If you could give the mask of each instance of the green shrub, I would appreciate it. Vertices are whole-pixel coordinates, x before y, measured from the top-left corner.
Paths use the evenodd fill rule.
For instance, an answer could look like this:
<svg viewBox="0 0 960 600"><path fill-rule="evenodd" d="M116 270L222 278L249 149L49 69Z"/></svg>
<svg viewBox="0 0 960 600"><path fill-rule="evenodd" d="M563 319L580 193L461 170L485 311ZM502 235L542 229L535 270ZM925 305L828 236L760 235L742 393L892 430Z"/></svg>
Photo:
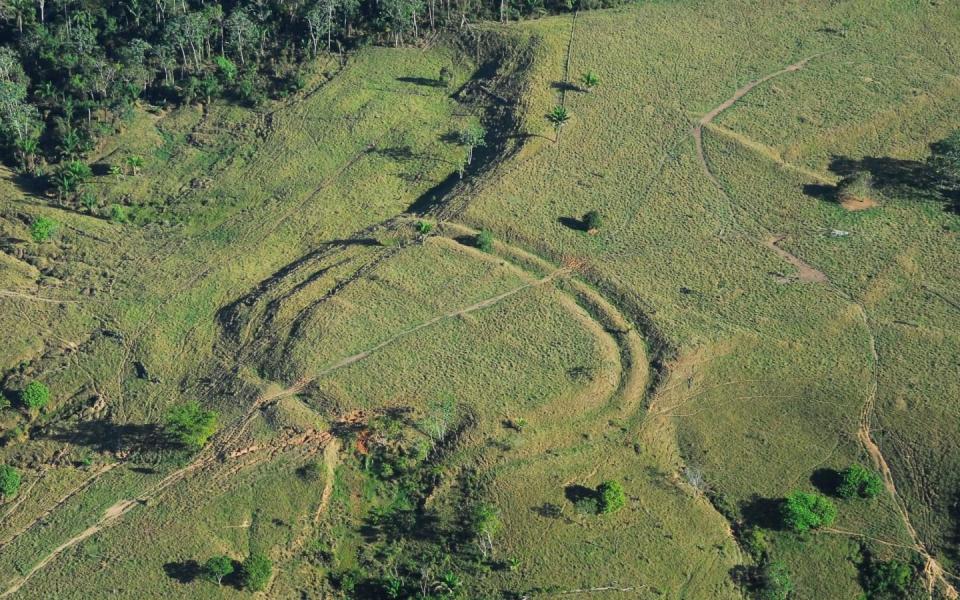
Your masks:
<svg viewBox="0 0 960 600"><path fill-rule="evenodd" d="M626 502L626 496L622 485L616 481L607 481L600 484L597 489L598 503L598 511L602 514L610 514L619 510L625 506Z"/></svg>
<svg viewBox="0 0 960 600"><path fill-rule="evenodd" d="M51 394L49 388L44 384L37 381L32 381L21 393L21 400L24 406L33 411L43 409L49 402Z"/></svg>
<svg viewBox="0 0 960 600"><path fill-rule="evenodd" d="M0 497L5 499L16 495L19 490L21 483L21 475L16 469L7 465L0 465Z"/></svg>
<svg viewBox="0 0 960 600"><path fill-rule="evenodd" d="M871 174L866 171L859 171L842 179L837 187L837 198L841 201L861 201L872 200L875 194L874 180Z"/></svg>
<svg viewBox="0 0 960 600"><path fill-rule="evenodd" d="M877 496L883 489L883 482L881 476L877 473L866 468L858 464L853 464L841 473L841 482L837 489L837 493L840 497L849 499L858 496L865 498L872 498Z"/></svg>
<svg viewBox="0 0 960 600"><path fill-rule="evenodd" d="M832 524L836 518L837 511L833 503L827 498L821 495L797 491L789 495L783 504L782 513L783 522L786 527L798 533L803 533L812 529Z"/></svg>
<svg viewBox="0 0 960 600"><path fill-rule="evenodd" d="M758 600L785 600L790 597L794 589L794 585L787 572L786 565L780 561L766 562L760 569L760 573L757 592L757 596Z"/></svg>
<svg viewBox="0 0 960 600"><path fill-rule="evenodd" d="M476 238L475 243L477 248L484 252L492 252L493 244L493 236L491 232L485 229L480 231Z"/></svg>
<svg viewBox="0 0 960 600"><path fill-rule="evenodd" d="M127 223L129 220L125 207L121 205L117 204L112 204L110 211L110 218L112 222L119 223Z"/></svg>
<svg viewBox="0 0 960 600"><path fill-rule="evenodd" d="M195 449L200 449L216 431L218 426L216 412L202 409L197 401L192 401L185 404L177 406L171 408L167 415L167 427L169 431L179 442L188 447Z"/></svg>
<svg viewBox="0 0 960 600"><path fill-rule="evenodd" d="M765 534L763 530L758 528L751 528L741 533L741 543L754 560L759 563L763 561L767 554L767 542Z"/></svg>
<svg viewBox="0 0 960 600"><path fill-rule="evenodd" d="M915 580L916 570L909 565L896 560L881 562L875 562L868 559L863 569L861 579L867 600L892 600L908 597L908 592Z"/></svg>
<svg viewBox="0 0 960 600"><path fill-rule="evenodd" d="M41 216L36 218L32 223L30 229L31 236L34 241L38 243L41 243L49 239L57 229L57 225L56 221L50 218Z"/></svg>
<svg viewBox="0 0 960 600"><path fill-rule="evenodd" d="M421 234L421 235L425 235L431 232L433 228L433 224L429 222L420 220L422 221L417 221L416 226L417 232Z"/></svg>
<svg viewBox="0 0 960 600"><path fill-rule="evenodd" d="M255 552L248 556L242 566L242 579L244 587L251 591L260 591L264 590L269 582L272 572L272 561L263 554Z"/></svg>

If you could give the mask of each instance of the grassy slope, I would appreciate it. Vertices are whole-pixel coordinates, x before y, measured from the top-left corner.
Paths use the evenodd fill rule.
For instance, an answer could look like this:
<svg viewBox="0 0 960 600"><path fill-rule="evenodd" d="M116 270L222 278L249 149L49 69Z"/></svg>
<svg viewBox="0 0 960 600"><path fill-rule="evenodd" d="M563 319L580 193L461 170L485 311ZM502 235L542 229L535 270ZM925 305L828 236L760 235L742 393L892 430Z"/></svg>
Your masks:
<svg viewBox="0 0 960 600"><path fill-rule="evenodd" d="M635 301L681 352L663 392L653 400L654 412L675 418L681 450L688 465L704 468L708 481L732 503L750 507L752 495L773 499L796 487L812 488L809 477L816 468L838 468L864 457L854 434L871 379L870 334L876 335L881 356L879 420L892 430L879 436L892 456L897 481L909 482L943 461L932 456L916 465L921 418L906 413L903 404L924 406L946 434L957 420L937 398L954 397L951 357L950 308L928 299L937 332L894 341L905 329L867 328L845 294L859 298L867 281L879 291L862 299L872 320L881 320L874 303L916 314L916 296L896 294L886 276L873 279L860 254L887 272L906 260L910 271L949 289L953 258L949 217L932 207L892 201L874 214L848 215L833 205L802 195L802 184L820 182L779 166L772 157L732 142L730 135L709 128L705 134L707 157L726 194L714 188L696 159L690 122L730 96L738 86L806 57L826 52L797 74L788 74L758 88L717 120L724 126L776 150L779 159L825 173L825 160L838 153L922 156L923 145L957 124L943 117L956 98L945 70L952 49L913 43L957 21L947 6L901 9L897 2L849 3L832 10L791 2L768 11L758 3L730 2L702 6L674 3L578 16L571 48L569 74L572 79L588 69L597 72L602 84L589 94L567 92L566 104L573 117L557 145L540 138L488 183L469 207L466 218L522 245L556 257L572 255L589 261L591 278L613 296ZM776 535L775 552L788 562L802 597L837 597L857 593L856 573L851 563L824 578L824 565L851 554L847 540L822 534L809 543L823 552ZM549 48L534 75L540 95L530 103L528 130L550 138L553 134L539 117L560 100L550 83L563 80L571 18L557 18L523 26L541 32ZM907 540L887 497L881 510L843 502L838 527L896 542ZM794 269L759 244L771 233L791 234L785 245L827 272L837 286L778 283ZM604 212L607 225L597 237L586 236L559 221L596 208ZM954 487L949 467L914 483L915 489L940 478L938 498L951 498ZM851 106L861 75L853 64L886 76ZM937 530L925 529L928 542L951 532L942 503ZM842 241L827 237L830 228L851 229L856 224L856 236ZM849 22L851 32L844 38L824 32L824 26ZM920 375L933 365L918 355L942 356L939 376ZM914 110L917 96L937 110ZM924 451L938 455L948 449L947 441ZM913 370L914 392L899 379ZM903 238L917 240L915 249L903 249ZM933 520L920 508L919 522ZM900 352L919 353L912 361Z"/></svg>

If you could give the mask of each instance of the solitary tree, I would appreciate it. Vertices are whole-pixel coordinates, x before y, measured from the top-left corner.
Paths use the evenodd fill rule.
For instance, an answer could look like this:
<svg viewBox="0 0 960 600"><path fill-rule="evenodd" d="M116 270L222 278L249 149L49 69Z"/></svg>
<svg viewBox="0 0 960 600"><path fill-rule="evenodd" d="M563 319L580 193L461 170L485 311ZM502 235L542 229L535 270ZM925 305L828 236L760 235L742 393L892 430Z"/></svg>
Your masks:
<svg viewBox="0 0 960 600"><path fill-rule="evenodd" d="M38 243L41 243L47 240L57 230L57 224L55 220L42 216L35 219L32 223L30 229L31 236L34 241Z"/></svg>
<svg viewBox="0 0 960 600"><path fill-rule="evenodd" d="M828 526L834 522L837 514L836 507L829 499L821 495L797 491L789 495L784 502L782 510L782 518L785 526L798 533L803 533L822 526Z"/></svg>
<svg viewBox="0 0 960 600"><path fill-rule="evenodd" d="M486 145L485 137L486 135L486 129L479 125L474 124L467 127L460 131L458 135L458 141L468 149L467 162L468 165L472 163L473 153L475 147L482 147Z"/></svg>
<svg viewBox="0 0 960 600"><path fill-rule="evenodd" d="M171 434L185 446L195 449L202 448L211 436L216 432L218 425L216 412L203 409L197 401L192 401L171 408L167 416L167 427Z"/></svg>
<svg viewBox="0 0 960 600"><path fill-rule="evenodd" d="M865 498L872 498L877 496L883 489L883 484L882 479L879 474L868 469L858 464L853 464L841 473L841 482L837 489L837 494L843 498L851 498L858 496Z"/></svg>
<svg viewBox="0 0 960 600"><path fill-rule="evenodd" d="M272 572L272 561L262 553L256 552L248 556L242 566L242 579L244 587L251 591L260 591L264 590L269 582Z"/></svg>
<svg viewBox="0 0 960 600"><path fill-rule="evenodd" d="M933 173L938 177L940 186L952 189L960 186L960 130L957 130L944 139L931 145L931 154L927 161Z"/></svg>
<svg viewBox="0 0 960 600"><path fill-rule="evenodd" d="M230 557L223 555L218 555L207 560L203 567L203 574L208 580L215 581L218 585L222 585L222 579L230 575L234 572L234 566L233 561Z"/></svg>
<svg viewBox="0 0 960 600"><path fill-rule="evenodd" d="M489 230L483 229L478 234L476 237L475 244L477 248L484 252L492 252L493 246L493 235Z"/></svg>
<svg viewBox="0 0 960 600"><path fill-rule="evenodd" d="M137 175L140 171L144 164L144 160L142 156L136 155L132 155L125 158L125 162L130 171L131 175Z"/></svg>
<svg viewBox="0 0 960 600"><path fill-rule="evenodd" d="M477 543L484 557L493 552L493 536L499 531L501 524L498 511L493 505L483 503L476 506L471 515L470 527L477 538Z"/></svg>
<svg viewBox="0 0 960 600"><path fill-rule="evenodd" d="M583 221L588 231L594 231L599 230L603 222L602 217L599 212L595 210L591 210L584 215Z"/></svg>
<svg viewBox="0 0 960 600"><path fill-rule="evenodd" d="M589 91L599 84L599 77L590 70L582 75L581 80L585 88Z"/></svg>
<svg viewBox="0 0 960 600"><path fill-rule="evenodd" d="M0 499L7 499L17 494L21 484L21 474L14 468L7 465L0 465Z"/></svg>
<svg viewBox="0 0 960 600"><path fill-rule="evenodd" d="M561 131L563 127L570 119L570 115L565 107L561 105L556 105L547 116L547 120L553 125L556 135L555 142L559 141Z"/></svg>
<svg viewBox="0 0 960 600"><path fill-rule="evenodd" d="M453 75L451 69L447 66L442 66L439 72L438 82L444 87L448 87L452 79Z"/></svg>
<svg viewBox="0 0 960 600"><path fill-rule="evenodd" d="M24 405L32 412L43 409L49 402L51 394L49 388L44 384L38 381L33 381L25 387L21 394L21 399Z"/></svg>
<svg viewBox="0 0 960 600"><path fill-rule="evenodd" d="M837 186L837 199L843 202L860 202L873 199L875 192L873 176L867 171L858 171L842 179Z"/></svg>
<svg viewBox="0 0 960 600"><path fill-rule="evenodd" d="M600 484L597 489L598 501L598 511L602 514L609 514L620 510L626 503L626 496L622 485L617 481L607 481Z"/></svg>

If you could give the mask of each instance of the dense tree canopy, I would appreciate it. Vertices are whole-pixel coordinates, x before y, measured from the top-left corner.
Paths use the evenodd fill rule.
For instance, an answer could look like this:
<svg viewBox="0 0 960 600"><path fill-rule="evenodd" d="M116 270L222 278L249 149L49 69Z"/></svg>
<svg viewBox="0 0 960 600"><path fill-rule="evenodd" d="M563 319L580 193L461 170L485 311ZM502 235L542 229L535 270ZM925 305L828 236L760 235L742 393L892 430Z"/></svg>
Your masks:
<svg viewBox="0 0 960 600"><path fill-rule="evenodd" d="M92 148L96 137L116 129L139 97L156 102L196 102L222 96L253 104L270 94L281 95L299 86L298 62L323 50L335 51L370 36L397 44L415 42L427 31L447 27L458 31L464 21L506 15L516 18L582 7L557 0L472 1L398 0L230 0L221 3L198 0L170 1L64 0L53 5L23 0L0 0L0 158L26 171L51 171L43 166L81 157ZM621 0L607 0L599 5L617 4Z"/></svg>

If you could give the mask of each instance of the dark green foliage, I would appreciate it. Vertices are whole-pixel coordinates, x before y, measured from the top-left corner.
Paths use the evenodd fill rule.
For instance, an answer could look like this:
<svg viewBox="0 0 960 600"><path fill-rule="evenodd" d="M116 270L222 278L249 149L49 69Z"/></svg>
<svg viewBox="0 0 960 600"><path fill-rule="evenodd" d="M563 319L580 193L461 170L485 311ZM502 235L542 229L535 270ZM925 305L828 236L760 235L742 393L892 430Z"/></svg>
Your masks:
<svg viewBox="0 0 960 600"><path fill-rule="evenodd" d="M21 474L15 469L7 465L0 465L0 497L5 499L16 495L19 490L21 483Z"/></svg>
<svg viewBox="0 0 960 600"><path fill-rule="evenodd" d="M849 499L858 496L865 498L872 498L877 496L883 489L883 482L881 476L877 473L867 469L859 464L853 464L841 473L841 481L837 489L837 493L840 497Z"/></svg>
<svg viewBox="0 0 960 600"><path fill-rule="evenodd" d="M25 387L20 396L22 404L32 411L43 409L49 402L51 396L49 388L44 384L37 381L33 381Z"/></svg>
<svg viewBox="0 0 960 600"><path fill-rule="evenodd" d="M869 555L861 569L861 580L867 600L895 600L910 597L910 593L915 588L917 572L913 566L896 560L882 562L873 560Z"/></svg>
<svg viewBox="0 0 960 600"><path fill-rule="evenodd" d="M492 252L493 246L493 234L488 230L485 229L480 231L476 238L475 243L476 247L484 252Z"/></svg>
<svg viewBox="0 0 960 600"><path fill-rule="evenodd" d="M626 495L621 483L617 481L607 481L600 484L597 489L598 505L598 512L602 514L610 514L619 510L625 506L626 502Z"/></svg>
<svg viewBox="0 0 960 600"><path fill-rule="evenodd" d="M595 87L599 84L599 79L597 75L590 71L582 74L581 81L586 89L590 90Z"/></svg>
<svg viewBox="0 0 960 600"><path fill-rule="evenodd" d="M202 409L197 401L192 401L185 404L172 407L167 415L166 423L169 432L183 445L193 449L200 449L216 431L218 426L217 421L218 416L216 412Z"/></svg>
<svg viewBox="0 0 960 600"><path fill-rule="evenodd" d="M757 563L761 563L765 560L768 551L765 533L762 529L754 527L741 532L740 537L740 542L742 546L751 556Z"/></svg>
<svg viewBox="0 0 960 600"><path fill-rule="evenodd" d="M558 131L565 124L567 123L570 117L569 113L565 107L561 105L558 105L553 108L550 113L547 114L547 119Z"/></svg>
<svg viewBox="0 0 960 600"><path fill-rule="evenodd" d="M297 470L297 475L306 481L312 482L317 481L322 478L322 466L315 461L305 464Z"/></svg>
<svg viewBox="0 0 960 600"><path fill-rule="evenodd" d="M449 86L453 75L451 70L447 66L443 66L440 70L438 79L439 83L445 87Z"/></svg>
<svg viewBox="0 0 960 600"><path fill-rule="evenodd" d="M212 557L206 561L203 567L203 574L209 581L215 581L219 586L222 582L222 579L230 575L234 572L234 564L232 559L224 555L221 555Z"/></svg>
<svg viewBox="0 0 960 600"><path fill-rule="evenodd" d="M422 235L426 235L430 233L433 229L433 224L427 221L420 220L422 221L417 221L416 226L417 232Z"/></svg>
<svg viewBox="0 0 960 600"><path fill-rule="evenodd" d="M803 533L822 526L828 526L835 521L837 512L833 503L827 498L821 495L797 491L787 497L782 508L782 518L784 526L798 533Z"/></svg>
<svg viewBox="0 0 960 600"><path fill-rule="evenodd" d="M603 219L599 212L595 210L591 210L584 215L583 220L584 224L589 231L598 230L603 226Z"/></svg>
<svg viewBox="0 0 960 600"><path fill-rule="evenodd" d="M35 219L32 223L30 229L32 239L37 243L41 243L47 240L57 230L57 222L50 218L41 216Z"/></svg>
<svg viewBox="0 0 960 600"><path fill-rule="evenodd" d="M938 179L941 186L950 189L960 186L960 130L957 130L944 139L931 145L931 154L928 161L930 168Z"/></svg>
<svg viewBox="0 0 960 600"><path fill-rule="evenodd" d="M248 556L242 566L242 581L245 588L251 591L261 591L265 589L272 575L273 568L272 561L263 554L255 552Z"/></svg>
<svg viewBox="0 0 960 600"><path fill-rule="evenodd" d="M794 586L788 572L785 564L779 561L770 561L763 564L760 569L756 597L760 600L787 600L794 590Z"/></svg>
<svg viewBox="0 0 960 600"><path fill-rule="evenodd" d="M129 222L129 217L126 210L124 206L117 204L112 204L110 211L110 219L115 223L123 224Z"/></svg>

